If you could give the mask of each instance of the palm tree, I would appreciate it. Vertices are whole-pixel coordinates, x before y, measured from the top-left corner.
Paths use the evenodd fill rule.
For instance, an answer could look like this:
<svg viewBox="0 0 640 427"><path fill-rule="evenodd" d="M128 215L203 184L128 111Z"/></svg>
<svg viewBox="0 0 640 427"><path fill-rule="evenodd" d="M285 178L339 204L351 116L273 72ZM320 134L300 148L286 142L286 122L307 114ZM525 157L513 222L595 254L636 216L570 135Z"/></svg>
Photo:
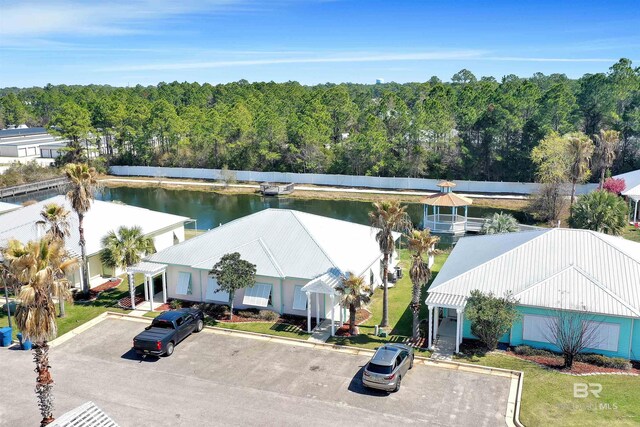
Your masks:
<svg viewBox="0 0 640 427"><path fill-rule="evenodd" d="M44 206L40 214L44 223L48 228L46 235L53 240L61 242L63 249L65 246L65 239L70 236L70 231L69 212L64 207L54 203L51 203ZM59 302L59 317L63 318L66 316L64 295L57 295Z"/></svg>
<svg viewBox="0 0 640 427"><path fill-rule="evenodd" d="M567 147L570 163L569 174L572 184L571 201L570 199L571 206L575 201L576 187L577 183L581 183L587 180L590 174L589 166L594 149L593 143L589 137L581 133L577 132L568 134L566 136L568 142Z"/></svg>
<svg viewBox="0 0 640 427"><path fill-rule="evenodd" d="M599 135L595 135L595 139L598 151L598 154L601 171L600 182L600 189L602 189L605 181L606 172L613 164L616 154L615 155L620 139L620 132L613 130L601 130Z"/></svg>
<svg viewBox="0 0 640 427"><path fill-rule="evenodd" d="M608 234L617 235L621 234L627 224L628 206L624 199L613 193L603 190L598 190L593 192L579 197L577 202L571 208L571 215L569 219L569 225L574 228L587 229Z"/></svg>
<svg viewBox="0 0 640 427"><path fill-rule="evenodd" d="M53 407L52 390L53 382L49 368L49 350L48 341L57 335L56 313L51 295L60 295L69 291L66 276L77 264L77 260L68 258L67 253L61 242L45 238L38 241L32 241L25 245L17 240L11 240L3 253L6 265L11 273L22 285L18 296L19 302L15 316L16 324L26 338L34 342L34 361L36 365L37 376L35 389L41 414L43 418L41 422L43 426L53 421Z"/></svg>
<svg viewBox="0 0 640 427"><path fill-rule="evenodd" d="M423 287L427 284L431 277L431 271L428 264L423 258L424 254L428 257L435 253L435 245L439 242L440 238L436 236L432 236L429 229L419 230L413 229L408 237L408 246L410 251L412 251L411 258L411 266L409 271L409 275L412 282L412 298L410 306L413 314L412 335L414 340L418 339L419 335L419 316L421 305L421 292Z"/></svg>
<svg viewBox="0 0 640 427"><path fill-rule="evenodd" d="M349 307L349 331L350 335L355 335L355 326L357 309L369 303L370 299L369 295L370 289L363 278L352 273L348 272L342 279L342 283L335 288L341 296L341 305Z"/></svg>
<svg viewBox="0 0 640 427"><path fill-rule="evenodd" d="M481 228L480 234L495 234L515 232L519 231L519 226L517 221L512 215L499 212L501 213L495 213L491 216L486 217Z"/></svg>
<svg viewBox="0 0 640 427"><path fill-rule="evenodd" d="M65 172L71 184L71 189L67 194L67 198L70 202L73 209L78 216L79 230L79 244L81 249L82 267L83 292L88 295L89 287L88 267L86 256L86 243L84 235L83 221L85 213L90 209L94 196L94 192L97 184L95 168L91 168L86 164L75 164L71 163L66 166Z"/></svg>
<svg viewBox="0 0 640 427"><path fill-rule="evenodd" d="M115 269L119 268L124 269L139 262L146 255L155 252L153 238L144 235L140 226L135 226L130 228L122 226L116 231L111 231L103 237L101 243L103 248L100 253L101 263L107 267Z"/></svg>
<svg viewBox="0 0 640 427"><path fill-rule="evenodd" d="M382 201L373 203L374 210L368 213L371 226L378 229L375 237L379 245L380 250L383 255L383 310L382 319L380 327L388 327L388 273L389 261L395 249L395 240L392 232L406 232L412 228L412 223L410 218L406 211L406 206L401 206L398 200Z"/></svg>

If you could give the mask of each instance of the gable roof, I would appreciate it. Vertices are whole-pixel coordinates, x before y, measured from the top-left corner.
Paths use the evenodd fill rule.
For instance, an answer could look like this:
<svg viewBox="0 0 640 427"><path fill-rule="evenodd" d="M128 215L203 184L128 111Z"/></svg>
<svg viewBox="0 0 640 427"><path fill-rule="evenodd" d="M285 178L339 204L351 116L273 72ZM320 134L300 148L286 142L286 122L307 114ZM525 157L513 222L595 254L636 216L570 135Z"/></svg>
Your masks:
<svg viewBox="0 0 640 427"><path fill-rule="evenodd" d="M584 310L594 313L619 316L640 317L640 290L638 283L640 276L640 244L619 238L587 230L563 229L555 228L539 231L466 238L460 240L430 288L427 303L435 304L444 299L464 301L474 289L499 295L510 292L519 300L519 304L553 309ZM476 258L472 262L467 258Z"/></svg>
<svg viewBox="0 0 640 427"><path fill-rule="evenodd" d="M622 194L630 197L636 200L640 200L640 170L637 170L614 176L614 178L619 179L624 179L625 181L626 187Z"/></svg>
<svg viewBox="0 0 640 427"><path fill-rule="evenodd" d="M367 226L292 210L280 209L266 209L230 222L184 242L149 256L148 261L187 266L198 269L210 269L226 253L239 252L242 258L256 265L258 275L273 277L288 277L306 279L311 279L323 274L333 267L343 272L350 271L360 275L381 256L375 237L375 229Z"/></svg>
<svg viewBox="0 0 640 427"><path fill-rule="evenodd" d="M84 218L84 227L87 255L93 255L101 250L101 240L109 231L114 230L121 226L131 227L136 225L141 227L145 235L188 221L189 218L117 203L94 200ZM66 241L67 249L76 254L80 254L78 223L78 219L65 196L59 195L2 215L0 222L0 247L5 246L9 239L15 238L25 243L38 238L38 229L36 222L41 220L40 213L44 205L55 203L63 206L70 211L70 236Z"/></svg>

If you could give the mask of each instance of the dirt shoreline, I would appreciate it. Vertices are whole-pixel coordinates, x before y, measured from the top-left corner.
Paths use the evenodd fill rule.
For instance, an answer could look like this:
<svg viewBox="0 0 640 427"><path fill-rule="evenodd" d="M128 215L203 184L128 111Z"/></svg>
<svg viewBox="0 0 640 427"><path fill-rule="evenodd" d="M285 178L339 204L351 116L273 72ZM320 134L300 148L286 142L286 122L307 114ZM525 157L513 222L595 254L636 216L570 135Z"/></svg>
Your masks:
<svg viewBox="0 0 640 427"><path fill-rule="evenodd" d="M112 188L119 187L142 188L161 188L211 192L225 195L246 194L252 194L259 195L256 187L260 183L251 183L233 184L233 186L224 186L223 182L182 178L178 179L147 177L126 177L110 175L104 175L99 178L102 186ZM409 191L404 194L393 194L377 193L373 191L386 191L382 189L358 189L363 192L325 191L326 187L308 184L304 184L304 187L319 188L318 191L309 190L299 191L283 197L301 199L334 200L346 200L370 202L394 199L407 203L420 203L424 195L413 194ZM479 198L473 197L473 206L523 211L528 204L528 199L499 199ZM203 184L221 184L220 186L202 185ZM398 191L405 193L403 190L394 190Z"/></svg>

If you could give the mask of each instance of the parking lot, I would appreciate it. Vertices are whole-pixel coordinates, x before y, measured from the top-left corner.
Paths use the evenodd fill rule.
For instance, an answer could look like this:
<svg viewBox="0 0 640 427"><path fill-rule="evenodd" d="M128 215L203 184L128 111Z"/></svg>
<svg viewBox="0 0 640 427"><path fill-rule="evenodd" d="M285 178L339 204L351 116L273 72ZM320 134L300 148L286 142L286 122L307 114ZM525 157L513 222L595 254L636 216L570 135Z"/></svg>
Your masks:
<svg viewBox="0 0 640 427"><path fill-rule="evenodd" d="M404 379L399 393L387 394L364 389L360 381L361 369L370 357L208 332L193 335L177 346L173 357L140 359L130 350L133 337L145 327L144 323L123 319L108 318L90 329L51 350L50 359L54 381L55 415L59 415L89 400L94 402L122 426L231 425L374 425L407 424L495 426L504 425L510 384L510 378L434 367L417 363ZM33 390L35 382L31 353L1 348L0 356L0 426L37 425L40 419Z"/></svg>

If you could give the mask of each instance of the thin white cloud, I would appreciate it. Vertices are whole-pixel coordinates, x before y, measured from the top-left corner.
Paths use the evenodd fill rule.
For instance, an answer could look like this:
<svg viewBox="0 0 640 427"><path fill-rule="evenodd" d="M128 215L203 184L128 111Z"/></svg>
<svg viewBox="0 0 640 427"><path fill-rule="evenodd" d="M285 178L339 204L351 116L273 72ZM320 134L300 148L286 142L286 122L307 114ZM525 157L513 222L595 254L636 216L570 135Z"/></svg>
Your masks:
<svg viewBox="0 0 640 427"><path fill-rule="evenodd" d="M491 61L520 62L553 62L576 63L613 63L619 60L615 58L563 58L541 57L530 57L508 56L489 56L485 57L479 58L476 59Z"/></svg>
<svg viewBox="0 0 640 427"><path fill-rule="evenodd" d="M247 0L125 0L93 1L69 0L57 1L16 1L0 0L0 36L17 43L20 39L64 35L107 36L133 34L147 31L146 24L195 12L210 13L219 13L251 7Z"/></svg>
<svg viewBox="0 0 640 427"><path fill-rule="evenodd" d="M403 61L421 61L442 60L473 59L481 56L484 51L472 50L461 50L457 51L438 51L414 53L405 53L357 54L348 54L313 57L296 57L238 60L223 60L196 62L172 62L126 65L104 68L98 71L114 72L184 70L210 69L219 68L264 65L291 64L336 63L390 62Z"/></svg>

